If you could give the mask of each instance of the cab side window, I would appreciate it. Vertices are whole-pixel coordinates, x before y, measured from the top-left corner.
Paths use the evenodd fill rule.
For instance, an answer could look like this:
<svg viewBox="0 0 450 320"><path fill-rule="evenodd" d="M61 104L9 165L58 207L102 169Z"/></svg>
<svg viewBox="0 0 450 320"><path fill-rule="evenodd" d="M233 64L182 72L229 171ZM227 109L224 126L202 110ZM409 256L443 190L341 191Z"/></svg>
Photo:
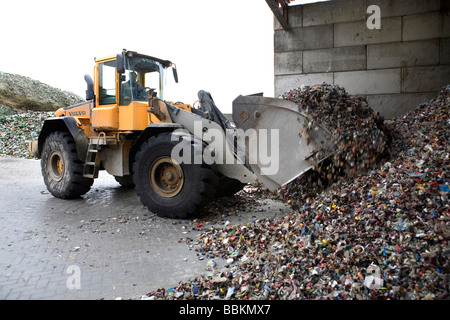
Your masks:
<svg viewBox="0 0 450 320"><path fill-rule="evenodd" d="M106 62L99 64L99 104L102 105L115 104L116 100L116 64L114 60Z"/></svg>

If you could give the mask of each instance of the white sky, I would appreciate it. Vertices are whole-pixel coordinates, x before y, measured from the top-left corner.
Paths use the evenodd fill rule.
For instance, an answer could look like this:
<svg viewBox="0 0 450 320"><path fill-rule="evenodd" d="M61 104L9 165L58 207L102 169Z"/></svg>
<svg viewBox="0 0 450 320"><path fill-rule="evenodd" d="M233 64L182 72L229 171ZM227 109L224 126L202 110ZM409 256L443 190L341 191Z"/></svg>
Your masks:
<svg viewBox="0 0 450 320"><path fill-rule="evenodd" d="M93 73L94 58L122 52L122 48L170 60L176 64L180 81L176 85L169 69L165 96L166 100L179 101L192 104L197 98L197 92L201 89L209 91L222 112L231 112L232 101L240 94L264 92L265 96L274 96L273 45L273 14L264 0L125 0L82 0L72 1L50 0L22 0L4 1L0 3L1 18L0 23L0 71L24 75L61 89L70 91L84 97L86 86L83 75ZM318 1L297 1L293 4Z"/></svg>

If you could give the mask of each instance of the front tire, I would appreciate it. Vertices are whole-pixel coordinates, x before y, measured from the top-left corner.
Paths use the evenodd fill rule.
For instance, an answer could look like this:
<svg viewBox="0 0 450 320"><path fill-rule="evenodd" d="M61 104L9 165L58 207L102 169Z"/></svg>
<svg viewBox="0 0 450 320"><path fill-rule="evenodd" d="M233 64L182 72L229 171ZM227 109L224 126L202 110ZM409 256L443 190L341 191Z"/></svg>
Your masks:
<svg viewBox="0 0 450 320"><path fill-rule="evenodd" d="M76 148L74 140L70 134L65 132L52 132L46 139L43 148L41 159L41 170L46 187L53 196L63 199L70 199L77 198L87 193L95 180L83 177L83 164L79 159L77 155Z"/></svg>
<svg viewBox="0 0 450 320"><path fill-rule="evenodd" d="M214 171L208 166L204 164L193 164L179 163L171 158L172 149L179 143L171 140L171 133L164 133L151 138L141 146L140 150L137 154L133 166L133 178L137 193L141 201L150 211L155 213L160 216L165 217L182 219L190 216L213 199L216 189L218 179Z"/></svg>
<svg viewBox="0 0 450 320"><path fill-rule="evenodd" d="M219 181L215 196L218 200L218 198L232 196L240 191L247 185L243 183L236 179L226 177L222 177Z"/></svg>

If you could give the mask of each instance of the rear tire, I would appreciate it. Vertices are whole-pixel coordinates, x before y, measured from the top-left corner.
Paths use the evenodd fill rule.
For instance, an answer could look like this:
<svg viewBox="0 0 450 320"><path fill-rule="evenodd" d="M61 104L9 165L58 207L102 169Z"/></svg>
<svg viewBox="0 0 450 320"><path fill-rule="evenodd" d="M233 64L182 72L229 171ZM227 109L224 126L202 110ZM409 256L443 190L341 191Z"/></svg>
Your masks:
<svg viewBox="0 0 450 320"><path fill-rule="evenodd" d="M218 179L214 171L208 165L177 163L171 156L172 149L179 143L171 140L171 133L164 133L151 138L141 146L140 150L136 155L133 165L133 179L136 187L136 191L142 203L152 212L160 216L165 217L182 219L189 217L212 200L215 194Z"/></svg>
<svg viewBox="0 0 450 320"><path fill-rule="evenodd" d="M87 193L95 180L83 177L83 164L79 159L77 155L75 143L73 138L69 133L56 131L50 134L46 139L43 148L41 159L41 170L46 187L53 196L63 199L70 199L77 198Z"/></svg>
<svg viewBox="0 0 450 320"><path fill-rule="evenodd" d="M128 175L124 176L114 176L115 180L123 187L125 188L129 188L131 189L135 187L132 176L131 175Z"/></svg>

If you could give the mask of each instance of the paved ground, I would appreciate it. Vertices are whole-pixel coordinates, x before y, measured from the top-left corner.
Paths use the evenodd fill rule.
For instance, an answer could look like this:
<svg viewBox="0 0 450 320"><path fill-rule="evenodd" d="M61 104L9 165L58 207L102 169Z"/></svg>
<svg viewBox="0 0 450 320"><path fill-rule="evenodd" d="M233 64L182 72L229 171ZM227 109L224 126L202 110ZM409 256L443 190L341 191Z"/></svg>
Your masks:
<svg viewBox="0 0 450 320"><path fill-rule="evenodd" d="M80 199L67 201L55 198L48 193L41 177L39 160L0 158L0 269L0 299L18 300L29 299L114 299L120 297L127 299L138 299L144 294L157 288L175 286L179 281L189 279L204 273L207 259L199 260L196 251L180 240L187 237L194 239L203 230L212 226L219 227L225 221L236 224L289 213L289 208L283 204L269 200L254 200L250 194L241 196L236 200L252 203L251 210L233 212L237 208L246 209L247 205L219 206L220 210L214 210L197 220L171 220L158 217L142 206L134 191L122 188L107 172L102 172L90 192ZM216 261L219 267L223 261Z"/></svg>

